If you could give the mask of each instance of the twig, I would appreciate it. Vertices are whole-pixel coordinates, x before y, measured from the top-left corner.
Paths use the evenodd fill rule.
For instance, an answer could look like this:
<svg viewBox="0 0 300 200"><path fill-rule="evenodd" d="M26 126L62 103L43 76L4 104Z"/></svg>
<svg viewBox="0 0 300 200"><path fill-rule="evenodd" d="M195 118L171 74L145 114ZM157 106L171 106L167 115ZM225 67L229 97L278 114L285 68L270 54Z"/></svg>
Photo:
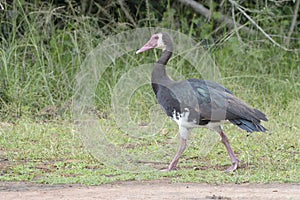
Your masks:
<svg viewBox="0 0 300 200"><path fill-rule="evenodd" d="M192 0L179 0L179 2L180 2L187 5L191 6L194 10L205 17L209 19L211 18L211 12L203 6L203 5Z"/></svg>
<svg viewBox="0 0 300 200"><path fill-rule="evenodd" d="M211 19L212 14L211 11L206 8L201 4L193 0L179 0L179 2L180 2L191 7L198 13L204 16L205 18L210 19ZM221 18L219 19L215 19L216 21L221 22L225 22L227 26L231 27L229 28L233 28L235 27L234 23L235 24L233 20L226 16L221 14ZM256 33L252 30L248 28L243 26L243 25L237 23L236 26L242 27L242 31L243 30L248 33L253 34L255 34Z"/></svg>
<svg viewBox="0 0 300 200"><path fill-rule="evenodd" d="M88 12L86 11L87 9L86 10L88 3L87 1L89 0L82 0L81 5L81 10L84 15Z"/></svg>
<svg viewBox="0 0 300 200"><path fill-rule="evenodd" d="M232 6L232 17L234 24L234 29L237 37L240 42L242 41L242 40L238 32L238 29L236 24L235 15L234 6Z"/></svg>
<svg viewBox="0 0 300 200"><path fill-rule="evenodd" d="M252 24L256 26L256 28L262 32L265 37L269 39L273 44L281 48L286 51L293 51L281 45L274 40L254 21L246 12L242 9L241 8L235 1L231 0L228 1L239 10Z"/></svg>
<svg viewBox="0 0 300 200"><path fill-rule="evenodd" d="M297 20L299 7L300 1L300 0L297 0L295 5L294 14L293 12L293 17L289 32L287 36L286 43L287 46L289 46L290 41L292 33L293 33Z"/></svg>

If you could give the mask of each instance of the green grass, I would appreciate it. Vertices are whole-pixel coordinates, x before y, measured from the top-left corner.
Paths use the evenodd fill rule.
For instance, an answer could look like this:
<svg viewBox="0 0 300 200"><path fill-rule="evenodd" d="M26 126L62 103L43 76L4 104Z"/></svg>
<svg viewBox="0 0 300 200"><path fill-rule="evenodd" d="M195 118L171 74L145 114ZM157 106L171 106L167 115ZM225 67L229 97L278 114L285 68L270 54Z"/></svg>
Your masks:
<svg viewBox="0 0 300 200"><path fill-rule="evenodd" d="M188 148L181 160L178 171L170 172L160 172L156 165L151 172L138 170L130 171L94 159L84 146L80 135L69 122L56 121L43 123L25 120L18 120L16 124L2 123L0 127L1 162L1 181L28 181L53 184L74 183L93 185L118 181L168 179L174 182L240 183L296 182L300 182L299 169L300 157L299 146L300 138L298 113L300 108L299 102L293 102L286 111L276 116L269 117L271 121L266 124L271 133L253 133L248 135L229 124L225 126L233 148L242 162L241 167L234 173L227 173L223 172L230 164L225 147L219 142L206 153L201 153L204 138L211 134L218 138L216 134L203 129L194 131ZM162 136L156 136L154 141L148 140L145 148L135 147L139 149L159 151L164 147L168 138L176 137L177 127L172 123L167 123L164 128L167 133L161 131ZM109 118L101 120L103 130L119 135L119 138L112 137L109 142L123 144L125 136ZM136 145L136 140L126 140L126 147L122 148L122 152L133 153L131 145ZM161 163L158 167L166 167L175 151L167 156L158 159ZM284 118L290 123L279 122ZM118 161L118 157L112 158ZM137 154L142 152L138 149Z"/></svg>
<svg viewBox="0 0 300 200"><path fill-rule="evenodd" d="M243 100L266 113L269 121L263 124L270 130L266 133L254 133L250 135L231 125L225 125L225 129L231 142L233 148L242 162L239 170L234 173L223 173L230 162L224 146L219 141L219 136L207 130L194 130L190 140L189 146L179 164L180 170L166 173L158 171L162 167L166 167L176 152L177 146L177 125L164 117L153 116L158 122L165 122L162 127L150 133L145 125L151 118L147 110L156 102L150 85L144 85L132 95L129 107L134 127L133 132L125 132L114 120L111 105L111 93L123 75L138 66L153 61L160 52L151 52L136 56L128 53L117 59L104 71L95 91L95 105L91 105L101 127L91 142L87 144L85 139L87 135L77 130L77 123L71 123L72 99L76 82L75 77L88 54L109 35L133 28L134 24L129 24L126 17L129 11L119 14L118 22L92 16L86 17L76 14L77 10L57 9L45 3L39 7L19 1L14 1L13 16L7 9L1 19L1 24L0 73L0 181L27 181L56 184L67 183L77 183L93 185L118 181L137 180L169 179L175 182L239 183L300 182L300 116L300 55L299 51L287 52L274 46L258 34L253 36L240 32L241 41L222 27L215 30L213 24L195 16L192 12L183 7L175 9L169 5L162 17L169 20L159 22L155 16L156 12L149 10L148 20L140 20L137 24L148 24L178 30L199 40L215 41L207 49L221 72L221 82ZM170 65L174 66L174 76L180 75L189 78L203 78L206 74L201 74L179 56L170 61ZM159 163L153 166L152 170L144 171L144 164L131 162L122 165L123 155L130 155L135 158L155 160ZM115 152L104 146L102 133L106 133L106 139L117 147ZM272 31L280 33L285 28L274 22ZM299 44L299 33L295 30L293 47ZM181 18L181 24L176 24L177 18ZM115 154L122 149L122 156ZM187 16L194 16L191 22ZM129 119L123 118L125 124Z"/></svg>

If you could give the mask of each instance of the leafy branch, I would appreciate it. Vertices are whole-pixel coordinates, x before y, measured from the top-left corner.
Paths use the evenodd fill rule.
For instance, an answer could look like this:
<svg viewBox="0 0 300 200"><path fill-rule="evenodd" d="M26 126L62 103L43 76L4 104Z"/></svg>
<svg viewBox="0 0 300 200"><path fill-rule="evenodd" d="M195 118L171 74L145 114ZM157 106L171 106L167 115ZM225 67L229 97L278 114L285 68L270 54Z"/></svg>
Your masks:
<svg viewBox="0 0 300 200"><path fill-rule="evenodd" d="M193 0L179 0L179 2L180 2L191 7L198 13L204 16L205 18L210 19L211 19L212 15L211 11L203 6L203 5ZM225 22L227 26L231 28L240 27L244 31L251 34L255 34L256 33L252 30L246 27L245 26L235 22L235 21L228 17L228 16L222 14L219 16L221 16L220 18L216 18L215 20L220 23Z"/></svg>
<svg viewBox="0 0 300 200"><path fill-rule="evenodd" d="M283 46L278 43L268 34L249 16L242 8L239 4L232 0L229 0L229 2L239 10L253 25L268 39L275 45L281 48L286 51L293 51L293 50L286 48L288 47Z"/></svg>
<svg viewBox="0 0 300 200"><path fill-rule="evenodd" d="M229 0L229 1L232 5L234 7L246 17L263 35L276 46L277 46L286 51L291 51L300 50L300 49L294 49L294 50L287 48L287 47L280 44L273 39L268 33L264 31L262 27L257 24L245 11L246 10L235 1L233 0ZM191 7L198 13L204 16L205 18L209 19L213 16L212 15L211 11L205 7L200 3L197 2L193 0L179 0L179 2L180 2ZM236 22L234 19L234 16L232 16L233 19L232 19L225 15L221 14L220 18L216 19L216 21L221 22L225 22L228 27L233 28L236 30L240 29L248 33L253 34L254 34L254 31ZM289 45L290 39L296 25L298 14L300 0L297 0L290 29L286 41L286 45L288 46ZM234 10L232 10L232 14L234 15Z"/></svg>

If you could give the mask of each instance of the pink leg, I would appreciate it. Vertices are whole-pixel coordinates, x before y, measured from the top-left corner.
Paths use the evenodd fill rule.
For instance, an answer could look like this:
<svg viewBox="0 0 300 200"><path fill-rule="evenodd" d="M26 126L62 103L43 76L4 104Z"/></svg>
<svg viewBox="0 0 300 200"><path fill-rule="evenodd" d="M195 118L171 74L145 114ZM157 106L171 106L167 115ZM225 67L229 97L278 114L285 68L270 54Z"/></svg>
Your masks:
<svg viewBox="0 0 300 200"><path fill-rule="evenodd" d="M186 139L181 138L180 143L180 145L178 151L170 164L169 163L168 170L166 171L170 171L175 169L177 164L179 160L179 159L183 153L186 147Z"/></svg>
<svg viewBox="0 0 300 200"><path fill-rule="evenodd" d="M219 133L222 139L223 140L221 140L223 144L224 144L226 148L232 163L232 166L230 167L225 171L229 172L234 171L237 169L239 162L239 161L235 155L231 147L227 137L223 131L219 131L221 132Z"/></svg>

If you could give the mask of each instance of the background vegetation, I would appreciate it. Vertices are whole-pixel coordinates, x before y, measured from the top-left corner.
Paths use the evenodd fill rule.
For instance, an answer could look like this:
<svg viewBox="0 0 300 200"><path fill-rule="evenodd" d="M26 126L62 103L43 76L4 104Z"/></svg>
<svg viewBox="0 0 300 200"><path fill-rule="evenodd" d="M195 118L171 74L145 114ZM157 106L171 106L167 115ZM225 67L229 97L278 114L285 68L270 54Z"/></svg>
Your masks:
<svg viewBox="0 0 300 200"><path fill-rule="evenodd" d="M1 2L0 21L0 138L1 180L26 180L50 183L78 183L95 184L119 180L171 178L175 181L224 182L299 182L300 110L300 25L296 10L299 1L239 1L237 6L233 1L198 1L212 14L207 19L182 1L165 0L161 1L113 1L109 0L103 1L90 0L80 1L29 1L15 0ZM217 145L212 153L196 159L187 159L197 157L197 148L189 151L185 154L186 160L182 162L182 170L169 173L139 173L125 172L108 167L93 159L84 149L79 136L72 129L70 112L75 81L74 77L86 55L108 36L139 27L149 26L173 29L189 35L201 43L214 59L221 71L223 84L248 103L264 111L270 120L266 125L272 134L252 134L249 138L234 128L228 127L234 148L246 163L242 169L233 175L219 172L228 159L223 146ZM124 59L119 59L113 68L108 68L99 84L97 107L98 118L108 127L113 127L114 123L110 120L110 90L122 74L130 69L130 64ZM141 109L137 109L143 119L142 113L148 102L149 94L153 97L150 86L135 97ZM201 77L188 67L181 72L187 77ZM166 128L166 132L176 132L176 125L171 125ZM224 21L226 17L232 20L230 25ZM202 168L207 170L201 171L195 170L195 166ZM296 15L296 25L291 26ZM216 170L211 166L219 166ZM245 27L240 29L239 24Z"/></svg>

